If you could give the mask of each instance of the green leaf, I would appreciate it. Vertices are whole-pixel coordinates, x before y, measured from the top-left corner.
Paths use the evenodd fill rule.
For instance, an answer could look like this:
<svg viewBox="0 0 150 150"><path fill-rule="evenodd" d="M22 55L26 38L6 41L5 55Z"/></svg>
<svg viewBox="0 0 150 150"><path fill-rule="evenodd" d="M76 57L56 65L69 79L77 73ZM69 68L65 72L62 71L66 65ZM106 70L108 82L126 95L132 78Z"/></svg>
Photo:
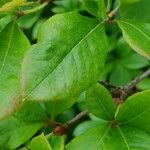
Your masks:
<svg viewBox="0 0 150 150"><path fill-rule="evenodd" d="M0 6L1 6L7 3L8 2L12 1L10 0L0 0Z"/></svg>
<svg viewBox="0 0 150 150"><path fill-rule="evenodd" d="M53 150L50 144L44 135L43 134L41 135L36 137L32 139L31 144L30 143L31 150Z"/></svg>
<svg viewBox="0 0 150 150"><path fill-rule="evenodd" d="M125 20L118 20L117 22L123 33L123 36L126 41L131 47L134 50L138 53L147 58L150 59L150 25L145 23L141 23L131 20L123 19Z"/></svg>
<svg viewBox="0 0 150 150"><path fill-rule="evenodd" d="M112 98L110 94L103 86L98 83L92 87L88 90L87 91L87 96L86 103L88 107L89 111L98 117L108 120L111 120L114 116L116 108L115 104L113 102Z"/></svg>
<svg viewBox="0 0 150 150"><path fill-rule="evenodd" d="M143 90L150 89L150 78L147 78L143 80L135 86L137 87L137 88L141 90Z"/></svg>
<svg viewBox="0 0 150 150"><path fill-rule="evenodd" d="M41 27L38 38L38 43L32 47L26 57L23 64L22 88L25 99L28 97L32 100L44 101L53 100L57 100L68 99L68 97L72 97L77 95L87 89L98 80L104 64L107 52L107 42L106 38L102 24L92 19L87 18L75 13L68 13L56 15L44 23ZM97 36L101 37L100 40L97 40ZM63 21L60 25L60 23L63 19Z"/></svg>
<svg viewBox="0 0 150 150"><path fill-rule="evenodd" d="M75 138L66 146L66 150L85 150L83 149L90 150L129 150L133 149L138 150L150 150L150 146L149 148L150 142L150 136L147 134L141 131L134 128L128 127L121 127L117 126L117 127L105 126L107 125L103 126L89 130L85 133L80 135ZM88 142L88 147L87 145Z"/></svg>
<svg viewBox="0 0 150 150"><path fill-rule="evenodd" d="M143 57L135 53L132 54L128 56L128 57L123 59L122 62L125 67L129 69L140 69L149 65L149 61Z"/></svg>
<svg viewBox="0 0 150 150"><path fill-rule="evenodd" d="M41 108L38 103L28 102L27 102L12 116L9 117L5 119L0 122L0 149L4 148L7 149L14 149L18 147L27 141L40 129L45 125L48 119L47 117Z"/></svg>
<svg viewBox="0 0 150 150"><path fill-rule="evenodd" d="M81 123L75 128L74 133L73 131L74 136L78 136L83 133L86 132L86 131L92 129L90 128L95 128L101 126L103 122L104 123L107 123L105 121L101 121L97 120L99 121L85 121Z"/></svg>
<svg viewBox="0 0 150 150"><path fill-rule="evenodd" d="M103 0L83 0L81 1L84 9L88 11L86 12L88 12L93 15L101 18L102 19L106 19L106 12L105 5Z"/></svg>
<svg viewBox="0 0 150 150"><path fill-rule="evenodd" d="M57 136L53 135L49 138L48 139L53 149L54 150L64 150L65 145L65 141L66 137L65 135L63 136Z"/></svg>
<svg viewBox="0 0 150 150"><path fill-rule="evenodd" d="M0 33L12 20L12 16L9 15L0 19Z"/></svg>
<svg viewBox="0 0 150 150"><path fill-rule="evenodd" d="M150 121L150 116L149 118L150 110L150 90L147 90L140 92L131 96L127 99L125 103L120 106L117 114L116 115L116 119L119 123L120 124L124 124L130 126L135 127L142 130L143 131L150 133L150 125L149 127Z"/></svg>
<svg viewBox="0 0 150 150"><path fill-rule="evenodd" d="M53 119L55 119L57 115L63 112L67 109L69 108L74 104L75 100L74 98L72 99L66 100L54 101L50 101L46 103L45 104L46 110L47 108L47 113L48 113L50 118Z"/></svg>
<svg viewBox="0 0 150 150"><path fill-rule="evenodd" d="M139 22L139 21L146 22L150 22L150 12L149 5L150 7L150 2L149 0L122 0L121 6L120 9L120 14L122 18L128 18L136 20ZM134 3L132 2L134 1Z"/></svg>
<svg viewBox="0 0 150 150"><path fill-rule="evenodd" d="M15 110L18 106L20 102L19 89L20 91L20 75L21 65L24 55L26 51L30 46L29 42L28 41L24 35L19 29L15 23L9 23L1 33L0 31L0 82L1 80L0 89L0 120L4 117L8 115Z"/></svg>

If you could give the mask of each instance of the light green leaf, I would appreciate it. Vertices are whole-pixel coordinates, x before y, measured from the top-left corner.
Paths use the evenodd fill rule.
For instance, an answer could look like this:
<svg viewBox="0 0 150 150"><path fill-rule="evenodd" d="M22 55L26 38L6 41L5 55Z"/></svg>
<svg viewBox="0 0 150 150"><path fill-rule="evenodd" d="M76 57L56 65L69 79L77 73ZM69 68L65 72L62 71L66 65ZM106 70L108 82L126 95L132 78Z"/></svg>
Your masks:
<svg viewBox="0 0 150 150"><path fill-rule="evenodd" d="M86 103L88 107L89 111L98 117L108 120L111 120L114 116L116 108L115 104L113 102L112 98L110 94L103 86L98 83L92 87L88 90L87 89L87 94Z"/></svg>
<svg viewBox="0 0 150 150"><path fill-rule="evenodd" d="M136 21L124 19L125 20L119 20L117 21L119 26L121 29L123 33L123 36L126 41L131 47L134 50L138 53L144 56L149 59L150 59L150 24L136 22Z"/></svg>
<svg viewBox="0 0 150 150"><path fill-rule="evenodd" d="M103 122L104 123L107 123L105 121L101 121L97 120L99 121L85 121L81 123L75 128L74 133L73 131L74 136L78 136L83 133L86 132L86 131L92 129L90 128L95 128L101 126Z"/></svg>
<svg viewBox="0 0 150 150"><path fill-rule="evenodd" d="M125 67L129 69L140 69L149 65L150 64L148 60L141 56L135 53L132 54L128 56L128 57L123 59L122 62L124 66Z"/></svg>
<svg viewBox="0 0 150 150"><path fill-rule="evenodd" d="M147 78L143 80L135 86L137 87L137 88L141 90L143 90L150 89L150 78Z"/></svg>
<svg viewBox="0 0 150 150"><path fill-rule="evenodd" d="M102 24L92 19L87 18L75 13L68 13L56 15L51 18L42 25L39 33L38 39L38 43L32 47L24 60L23 66L22 87L23 91L23 95L25 99L28 97L32 100L44 101L53 100L57 100L68 99L68 97L72 97L79 94L88 88L97 81L103 68L107 52L107 42L106 38ZM97 40L97 36L101 37L100 40ZM63 20L62 24L59 22Z"/></svg>
<svg viewBox="0 0 150 150"><path fill-rule="evenodd" d="M0 6L0 13L5 13L10 12L15 9L15 8L24 4L25 2L25 0L13 0L9 2L4 4L1 8Z"/></svg>
<svg viewBox="0 0 150 150"><path fill-rule="evenodd" d="M8 2L12 1L10 0L0 0L0 6L1 6L7 3Z"/></svg>
<svg viewBox="0 0 150 150"><path fill-rule="evenodd" d="M131 96L127 99L125 103L120 106L119 109L118 113L116 115L116 119L119 123L120 124L125 124L129 126L135 127L142 130L143 131L150 133L150 125L149 127L150 121L150 116L149 118L150 110L150 90L146 90L141 92L140 92Z"/></svg>
<svg viewBox="0 0 150 150"><path fill-rule="evenodd" d="M30 45L28 41L24 35L19 29L15 23L10 23L12 24L8 24L2 32L0 32L0 82L1 80L0 87L0 120L4 117L8 115L15 110L18 106L20 102L19 92L20 90L20 75L21 65L24 55L26 51L30 46Z"/></svg>
<svg viewBox="0 0 150 150"><path fill-rule="evenodd" d="M120 127L118 126L114 127L103 125L103 126L89 130L85 133L80 135L75 138L66 146L66 150L85 150L83 149L90 150L150 150L150 136L147 134L141 131L134 128L126 127ZM87 144L88 142L88 146Z"/></svg>
<svg viewBox="0 0 150 150"><path fill-rule="evenodd" d="M122 18L128 18L136 20L139 22L139 21L146 22L150 22L150 12L149 5L150 7L150 2L149 0L122 0L123 2L121 4L120 10L120 14ZM134 1L134 3L132 2Z"/></svg>
<svg viewBox="0 0 150 150"><path fill-rule="evenodd" d="M47 117L41 108L38 103L28 102L27 102L12 116L9 117L5 119L0 122L0 149L4 148L7 149L14 149L18 147L27 141L40 129L45 125L48 119Z"/></svg>
<svg viewBox="0 0 150 150"><path fill-rule="evenodd" d="M33 138L30 144L31 150L53 150L50 144L44 135L45 134L43 134L38 136L34 138Z"/></svg>

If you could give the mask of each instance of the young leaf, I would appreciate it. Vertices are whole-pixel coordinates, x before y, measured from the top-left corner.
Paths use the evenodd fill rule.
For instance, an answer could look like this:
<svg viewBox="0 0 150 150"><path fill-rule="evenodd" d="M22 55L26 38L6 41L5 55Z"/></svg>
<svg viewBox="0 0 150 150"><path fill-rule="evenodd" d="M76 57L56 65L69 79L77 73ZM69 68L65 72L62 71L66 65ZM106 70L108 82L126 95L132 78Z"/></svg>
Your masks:
<svg viewBox="0 0 150 150"><path fill-rule="evenodd" d="M44 135L43 134L39 136L38 136L33 139L32 140L30 146L31 150L53 150L50 144Z"/></svg>
<svg viewBox="0 0 150 150"><path fill-rule="evenodd" d="M150 133L150 125L149 127L150 121L150 116L149 118L150 110L150 90L146 90L141 92L140 92L131 96L127 99L125 103L120 106L119 109L118 113L116 115L116 119L120 124L124 124L138 128L142 130L143 131Z"/></svg>
<svg viewBox="0 0 150 150"><path fill-rule="evenodd" d="M17 105L20 103L20 97L18 96L20 88L20 75L21 65L23 58L24 55L26 51L30 46L29 42L28 41L24 35L19 29L17 25L13 22L13 23L8 24L2 32L0 32L0 79L0 120L7 115L8 115L18 107Z"/></svg>
<svg viewBox="0 0 150 150"><path fill-rule="evenodd" d="M116 108L115 104L114 104L111 96L109 92L101 85L97 83L97 84L90 88L87 92L87 94L86 103L90 112L91 112L98 117L108 120L111 120L114 116Z"/></svg>
<svg viewBox="0 0 150 150"><path fill-rule="evenodd" d="M144 56L149 59L150 59L150 25L145 23L141 23L131 20L123 19L125 20L118 20L117 22L123 33L123 36L126 41L131 47L134 50L138 53Z"/></svg>
<svg viewBox="0 0 150 150"><path fill-rule="evenodd" d="M107 43L106 38L102 24L92 19L87 18L75 13L68 13L56 15L44 23L41 27L38 38L38 44L34 45L27 55L24 61L23 67L22 86L23 91L23 95L25 99L28 97L32 100L44 101L53 100L57 100L68 99L68 97L72 97L79 94L88 88L97 81L103 68L107 52ZM101 37L100 40L97 40L97 36ZM62 24L59 22L63 20Z"/></svg>

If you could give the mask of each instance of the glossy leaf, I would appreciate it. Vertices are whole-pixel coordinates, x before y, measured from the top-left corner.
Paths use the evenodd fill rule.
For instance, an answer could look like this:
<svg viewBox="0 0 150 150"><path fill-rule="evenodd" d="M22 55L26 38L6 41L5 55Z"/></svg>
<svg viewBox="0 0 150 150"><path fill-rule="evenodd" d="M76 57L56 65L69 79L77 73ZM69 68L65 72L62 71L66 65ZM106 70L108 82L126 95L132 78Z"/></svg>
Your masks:
<svg viewBox="0 0 150 150"><path fill-rule="evenodd" d="M23 94L25 98L29 97L32 100L44 101L53 100L58 100L67 99L68 97L72 97L79 94L88 88L97 81L103 68L107 52L107 43L106 38L103 27L100 23L92 19L87 18L75 13L68 13L56 15L44 23L41 27L38 38L38 44L34 45L27 55L24 61L23 68L22 84ZM97 40L97 36L101 36L101 40ZM61 19L64 21L60 24Z"/></svg>
<svg viewBox="0 0 150 150"><path fill-rule="evenodd" d="M39 105L39 104L31 102L29 103L30 102L26 103L14 114L14 115L7 118L0 122L0 149L14 149L18 147L27 141L40 129L46 124L48 118L47 117Z"/></svg>
<svg viewBox="0 0 150 150"><path fill-rule="evenodd" d="M128 127L121 127L117 126L117 127L106 126L103 125L102 127L96 128L89 130L85 133L78 136L74 139L66 146L66 150L85 150L83 149L90 150L129 150L133 149L138 150L150 150L149 143L150 145L150 136L147 134L141 131L134 128ZM87 145L88 142L88 147Z"/></svg>
<svg viewBox="0 0 150 150"><path fill-rule="evenodd" d="M114 103L113 102L112 98L110 94L103 86L98 83L97 84L90 88L87 92L86 104L87 104L89 111L98 117L101 118L108 120L111 120L114 116L116 107Z"/></svg>
<svg viewBox="0 0 150 150"><path fill-rule="evenodd" d="M51 146L45 136L43 135L44 134L40 135L36 137L33 139L32 140L30 146L31 150L53 150Z"/></svg>
<svg viewBox="0 0 150 150"><path fill-rule="evenodd" d="M26 51L30 46L29 42L28 41L24 35L19 29L15 23L9 23L1 33L0 31L0 82L1 80L0 87L0 120L4 117L8 115L15 110L18 106L21 100L19 96L20 86L20 75L21 65L24 55Z"/></svg>
<svg viewBox="0 0 150 150"><path fill-rule="evenodd" d="M135 127L142 130L143 131L150 133L150 125L149 127L150 121L149 115L150 113L150 90L146 90L142 92L140 92L129 97L124 104L121 105L117 114L116 115L116 120L121 124L126 124L126 125Z"/></svg>
<svg viewBox="0 0 150 150"><path fill-rule="evenodd" d="M134 50L138 53L144 56L149 59L150 59L150 25L145 23L140 23L135 21L129 20L123 19L125 20L119 20L117 21L119 26L121 29L123 33L123 36L126 41L131 47Z"/></svg>

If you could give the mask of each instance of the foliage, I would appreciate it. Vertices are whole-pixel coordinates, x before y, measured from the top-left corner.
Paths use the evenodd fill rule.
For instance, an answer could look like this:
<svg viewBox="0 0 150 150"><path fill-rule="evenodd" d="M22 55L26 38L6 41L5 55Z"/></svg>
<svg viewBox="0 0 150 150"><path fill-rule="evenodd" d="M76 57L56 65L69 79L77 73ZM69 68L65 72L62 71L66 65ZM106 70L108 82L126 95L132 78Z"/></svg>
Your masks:
<svg viewBox="0 0 150 150"><path fill-rule="evenodd" d="M55 0L51 1L45 0L1 0L0 3L0 149L5 150L13 149L18 150L86 150L150 150L150 88L150 17L149 0Z"/></svg>

